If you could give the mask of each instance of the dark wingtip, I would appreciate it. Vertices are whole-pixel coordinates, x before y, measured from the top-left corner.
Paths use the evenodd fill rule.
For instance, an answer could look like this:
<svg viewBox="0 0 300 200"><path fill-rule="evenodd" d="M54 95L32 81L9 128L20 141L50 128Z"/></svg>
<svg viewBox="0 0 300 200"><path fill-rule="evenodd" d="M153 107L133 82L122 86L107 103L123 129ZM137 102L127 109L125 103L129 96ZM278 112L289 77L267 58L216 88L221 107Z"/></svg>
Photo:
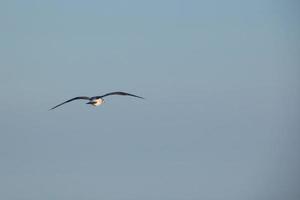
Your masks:
<svg viewBox="0 0 300 200"><path fill-rule="evenodd" d="M146 98L139 96L135 95L131 95L138 98L146 100L144 99Z"/></svg>
<svg viewBox="0 0 300 200"><path fill-rule="evenodd" d="M58 107L59 106L55 106L51 108L47 111L50 111Z"/></svg>

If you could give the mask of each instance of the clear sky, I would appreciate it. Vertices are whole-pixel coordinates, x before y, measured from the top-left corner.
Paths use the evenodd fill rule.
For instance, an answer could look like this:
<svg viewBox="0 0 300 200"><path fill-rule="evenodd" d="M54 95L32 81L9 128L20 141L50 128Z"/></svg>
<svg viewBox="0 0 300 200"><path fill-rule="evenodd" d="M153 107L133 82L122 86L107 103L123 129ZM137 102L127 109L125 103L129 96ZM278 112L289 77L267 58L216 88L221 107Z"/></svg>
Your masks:
<svg viewBox="0 0 300 200"><path fill-rule="evenodd" d="M125 200L175 200L222 199L239 200L244 199L267 200L300 200L300 146L300 112L299 108L300 96L300 4L298 0L262 0L242 1L238 0L218 1L214 0L200 1L193 0L109 1L66 1L62 0L44 1L26 1L2 0L0 4L0 92L0 199L13 200L51 200L55 199L74 200L88 199ZM119 90L143 96L146 100L124 97L109 97L103 106L94 108L81 102L73 102L53 111L47 111L53 106L72 97L84 95L91 96Z"/></svg>

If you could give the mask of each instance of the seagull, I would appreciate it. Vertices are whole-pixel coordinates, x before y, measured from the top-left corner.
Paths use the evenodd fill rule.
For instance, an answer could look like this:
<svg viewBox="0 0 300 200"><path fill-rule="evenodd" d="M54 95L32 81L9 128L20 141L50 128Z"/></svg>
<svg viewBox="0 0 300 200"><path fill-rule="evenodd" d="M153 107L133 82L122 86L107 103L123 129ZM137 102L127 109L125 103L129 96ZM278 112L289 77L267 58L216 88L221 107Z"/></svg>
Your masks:
<svg viewBox="0 0 300 200"><path fill-rule="evenodd" d="M130 96L143 99L145 98L135 95L124 92L110 92L112 93L108 93L101 96L95 96L91 97L83 96L79 96L68 100L55 106L48 110L52 110L62 105L70 102L76 100L88 100L90 101L85 104L89 104L95 106L99 106L104 103L104 97L115 95Z"/></svg>

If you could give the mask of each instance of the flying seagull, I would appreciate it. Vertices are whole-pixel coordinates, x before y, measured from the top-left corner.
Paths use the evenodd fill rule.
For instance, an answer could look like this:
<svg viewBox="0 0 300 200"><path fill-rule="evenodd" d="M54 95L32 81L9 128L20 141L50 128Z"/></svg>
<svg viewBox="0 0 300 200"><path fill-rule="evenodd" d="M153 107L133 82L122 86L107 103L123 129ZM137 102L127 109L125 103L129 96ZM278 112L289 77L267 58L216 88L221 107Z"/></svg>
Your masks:
<svg viewBox="0 0 300 200"><path fill-rule="evenodd" d="M106 97L112 95L133 96L131 97L134 97L143 99L145 98L135 95L124 92L110 92L112 93L108 93L101 96L95 96L91 97L83 96L79 96L68 100L51 108L50 110L52 110L62 105L70 102L76 100L87 100L90 101L85 104L90 104L94 106L98 106L104 103L104 97Z"/></svg>

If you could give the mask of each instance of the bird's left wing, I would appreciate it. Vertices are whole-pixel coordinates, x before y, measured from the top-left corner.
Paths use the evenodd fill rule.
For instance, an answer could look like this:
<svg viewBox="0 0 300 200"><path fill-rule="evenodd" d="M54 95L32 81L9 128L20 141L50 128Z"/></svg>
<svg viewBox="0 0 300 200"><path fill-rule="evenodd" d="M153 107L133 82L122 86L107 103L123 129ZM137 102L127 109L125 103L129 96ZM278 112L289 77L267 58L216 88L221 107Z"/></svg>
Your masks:
<svg viewBox="0 0 300 200"><path fill-rule="evenodd" d="M114 95L115 95L130 96L139 98L143 99L145 98L136 95L124 92L110 92L112 93L108 93L101 96L97 96L94 98L103 98L107 96Z"/></svg>
<svg viewBox="0 0 300 200"><path fill-rule="evenodd" d="M76 97L68 100L62 103L55 106L48 110L52 110L66 103L76 100L90 100L90 98L85 96L78 96L80 97Z"/></svg>

